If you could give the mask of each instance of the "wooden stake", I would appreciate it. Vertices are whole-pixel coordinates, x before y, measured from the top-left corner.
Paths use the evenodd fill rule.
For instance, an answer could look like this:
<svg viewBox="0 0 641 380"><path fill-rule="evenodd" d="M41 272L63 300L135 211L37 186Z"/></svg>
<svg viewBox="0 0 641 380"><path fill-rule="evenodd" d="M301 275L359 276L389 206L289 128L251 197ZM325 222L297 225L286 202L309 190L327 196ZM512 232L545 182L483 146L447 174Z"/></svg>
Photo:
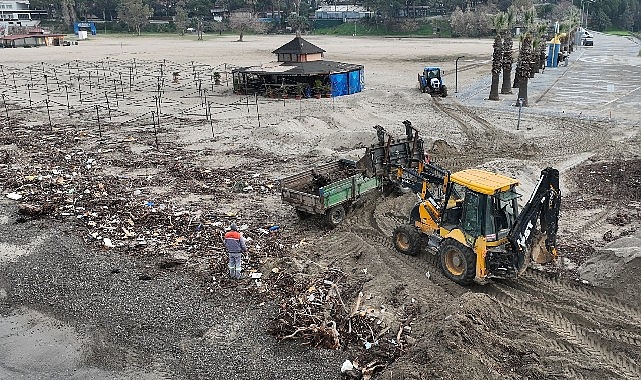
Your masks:
<svg viewBox="0 0 641 380"><path fill-rule="evenodd" d="M99 106L97 105L95 105L97 120L99 132L99 137L102 143L102 132L100 120L99 113Z"/></svg>
<svg viewBox="0 0 641 380"><path fill-rule="evenodd" d="M259 94L255 93L255 101L257 116L258 126L260 129L261 125L259 109L258 96L258 95Z"/></svg>
<svg viewBox="0 0 641 380"><path fill-rule="evenodd" d="M105 92L105 96L107 104L108 114L109 120L111 120L111 113L109 100L107 94L106 90Z"/></svg>
<svg viewBox="0 0 641 380"><path fill-rule="evenodd" d="M65 86L66 98L67 102L68 114L68 116L71 116L69 100L68 90L68 86L66 84Z"/></svg>
<svg viewBox="0 0 641 380"><path fill-rule="evenodd" d="M53 129L52 124L50 113L49 104L49 98L45 99L47 111L49 122L50 127L51 131Z"/></svg>
<svg viewBox="0 0 641 380"><path fill-rule="evenodd" d="M78 76L78 84L79 100L80 104L82 104L82 93L81 89L80 76Z"/></svg>
<svg viewBox="0 0 641 380"><path fill-rule="evenodd" d="M154 111L151 111L152 116L152 120L154 129L154 134L155 138L156 148L158 151L158 139L157 134L156 123L154 115L155 115Z"/></svg>
<svg viewBox="0 0 641 380"><path fill-rule="evenodd" d="M6 106L5 94L3 93L2 95L3 103L5 110L7 122L7 126L9 126L9 115L7 105Z"/></svg>

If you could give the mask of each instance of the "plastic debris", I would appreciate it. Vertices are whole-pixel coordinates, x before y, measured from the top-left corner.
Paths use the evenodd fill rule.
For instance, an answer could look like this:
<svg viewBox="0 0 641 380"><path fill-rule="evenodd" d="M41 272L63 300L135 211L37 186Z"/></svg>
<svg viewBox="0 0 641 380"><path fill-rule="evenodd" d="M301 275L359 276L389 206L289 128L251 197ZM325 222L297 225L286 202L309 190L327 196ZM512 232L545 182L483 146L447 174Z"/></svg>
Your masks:
<svg viewBox="0 0 641 380"><path fill-rule="evenodd" d="M6 197L12 200L18 200L22 198L22 195L18 193L12 192L7 194Z"/></svg>
<svg viewBox="0 0 641 380"><path fill-rule="evenodd" d="M353 370L355 368L350 360L347 360L342 364L341 369L341 373L342 373Z"/></svg>

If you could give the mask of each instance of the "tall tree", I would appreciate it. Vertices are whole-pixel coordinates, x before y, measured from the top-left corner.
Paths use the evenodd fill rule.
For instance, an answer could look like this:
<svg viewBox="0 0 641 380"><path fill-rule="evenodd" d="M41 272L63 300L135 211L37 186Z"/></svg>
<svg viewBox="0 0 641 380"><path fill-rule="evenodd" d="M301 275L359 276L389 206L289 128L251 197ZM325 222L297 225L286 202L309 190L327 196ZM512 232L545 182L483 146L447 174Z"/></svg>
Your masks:
<svg viewBox="0 0 641 380"><path fill-rule="evenodd" d="M176 29L181 36L184 35L187 26L189 21L187 12L184 7L184 4L181 0L176 6L176 13L174 21Z"/></svg>
<svg viewBox="0 0 641 380"><path fill-rule="evenodd" d="M287 18L287 22L290 27L298 33L300 33L307 29L309 23L307 18L303 16L292 14Z"/></svg>
<svg viewBox="0 0 641 380"><path fill-rule="evenodd" d="M137 35L141 35L141 27L148 23L148 19L152 16L152 11L150 7L142 2L142 0L123 0L118 8L118 13L120 20L126 24L130 28L132 28L136 31Z"/></svg>
<svg viewBox="0 0 641 380"><path fill-rule="evenodd" d="M494 26L496 30L496 34L493 46L492 67L491 71L492 75L492 79L490 91L489 100L499 100L499 87L500 75L503 63L502 60L503 56L502 47L503 42L501 35L506 23L506 17L505 13L501 12L494 17Z"/></svg>
<svg viewBox="0 0 641 380"><path fill-rule="evenodd" d="M242 43L244 36L245 32L249 31L258 32L263 32L266 28L264 23L262 23L255 18L253 13L247 12L242 12L244 13L239 13L232 16L229 21L229 26L232 30L236 31L239 35L238 41Z"/></svg>
<svg viewBox="0 0 641 380"><path fill-rule="evenodd" d="M513 62L512 50L513 46L512 34L512 30L515 20L515 11L513 8L509 8L505 15L505 20L506 28L503 37L502 55L503 71L503 76L501 94L512 94L512 87L511 74Z"/></svg>
<svg viewBox="0 0 641 380"><path fill-rule="evenodd" d="M530 57L532 44L532 39L530 33L526 33L521 41L521 45L519 53L515 75L518 83L518 88L517 105L520 98L522 101L522 105L528 107L528 83L531 73L531 61Z"/></svg>
<svg viewBox="0 0 641 380"><path fill-rule="evenodd" d="M539 40L538 47L537 52L538 50L538 67L544 71L546 63L545 60L547 44L546 37L547 39L547 29L548 25L542 22L538 24L537 31L537 36Z"/></svg>

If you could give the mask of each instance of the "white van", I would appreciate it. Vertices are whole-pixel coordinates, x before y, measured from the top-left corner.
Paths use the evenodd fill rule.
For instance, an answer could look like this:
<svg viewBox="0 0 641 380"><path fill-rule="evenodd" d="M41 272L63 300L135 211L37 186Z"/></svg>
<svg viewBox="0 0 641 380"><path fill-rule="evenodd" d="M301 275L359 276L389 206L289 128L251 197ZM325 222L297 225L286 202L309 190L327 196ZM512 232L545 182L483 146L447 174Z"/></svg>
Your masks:
<svg viewBox="0 0 641 380"><path fill-rule="evenodd" d="M587 30L583 28L579 28L577 31L578 35L579 33L580 38L593 38L593 35Z"/></svg>

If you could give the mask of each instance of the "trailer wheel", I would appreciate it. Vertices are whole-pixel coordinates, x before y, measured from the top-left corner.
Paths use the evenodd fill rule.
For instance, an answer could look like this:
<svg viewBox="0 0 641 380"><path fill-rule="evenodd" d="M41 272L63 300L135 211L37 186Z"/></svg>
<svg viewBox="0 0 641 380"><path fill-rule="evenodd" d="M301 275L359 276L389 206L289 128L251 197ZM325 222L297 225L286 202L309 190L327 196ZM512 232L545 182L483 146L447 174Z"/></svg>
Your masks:
<svg viewBox="0 0 641 380"><path fill-rule="evenodd" d="M338 205L328 210L326 214L328 223L333 227L337 226L342 222L345 217L345 210L342 205Z"/></svg>
<svg viewBox="0 0 641 380"><path fill-rule="evenodd" d="M461 285L468 285L473 281L476 274L476 256L471 249L452 239L447 239L439 246L439 259L441 268L446 277Z"/></svg>
<svg viewBox="0 0 641 380"><path fill-rule="evenodd" d="M421 237L419 233L416 228L408 224L404 224L395 228L393 235L393 240L395 248L401 253L408 255L413 256L417 255L420 251L420 247Z"/></svg>

